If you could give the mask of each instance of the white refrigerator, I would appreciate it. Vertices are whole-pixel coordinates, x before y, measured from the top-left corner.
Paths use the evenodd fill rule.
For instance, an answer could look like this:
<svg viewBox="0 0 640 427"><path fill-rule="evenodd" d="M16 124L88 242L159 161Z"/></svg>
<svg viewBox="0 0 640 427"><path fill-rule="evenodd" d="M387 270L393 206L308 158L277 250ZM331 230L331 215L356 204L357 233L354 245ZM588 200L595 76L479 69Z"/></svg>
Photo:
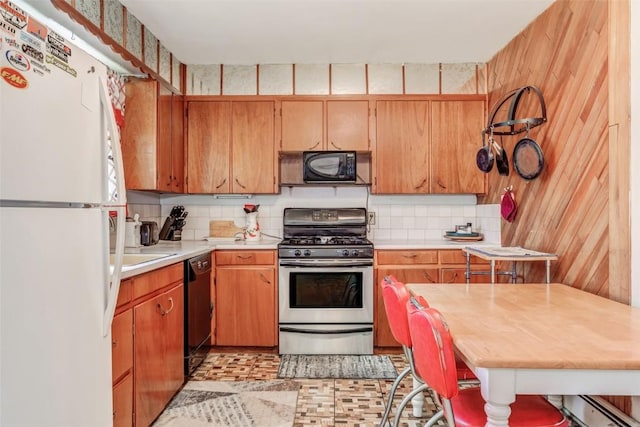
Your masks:
<svg viewBox="0 0 640 427"><path fill-rule="evenodd" d="M105 66L46 27L30 22L26 14L4 8L0 17L4 26L0 34L0 427L96 427L112 425L111 324L120 283L120 270L124 244L125 194L118 132L106 84L107 70ZM118 222L114 247L116 262L112 269L109 264L109 233ZM109 167L116 170L110 181ZM118 218L110 221L110 212Z"/></svg>

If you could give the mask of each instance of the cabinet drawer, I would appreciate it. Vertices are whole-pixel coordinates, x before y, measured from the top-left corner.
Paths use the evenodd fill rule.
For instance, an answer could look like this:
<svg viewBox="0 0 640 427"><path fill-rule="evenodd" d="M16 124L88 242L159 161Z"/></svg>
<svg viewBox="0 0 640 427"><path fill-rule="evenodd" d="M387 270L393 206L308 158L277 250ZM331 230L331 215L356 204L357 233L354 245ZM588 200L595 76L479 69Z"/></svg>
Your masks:
<svg viewBox="0 0 640 427"><path fill-rule="evenodd" d="M378 265L395 265L418 264L437 264L438 260L438 251L434 250L410 250L392 251L378 250L377 255Z"/></svg>
<svg viewBox="0 0 640 427"><path fill-rule="evenodd" d="M215 262L216 266L225 265L258 265L262 264L267 265L275 265L275 251L267 250L269 251L242 251L230 250L228 251L215 251Z"/></svg>
<svg viewBox="0 0 640 427"><path fill-rule="evenodd" d="M131 427L133 423L133 380L131 374L123 380L123 381L113 388L113 427Z"/></svg>
<svg viewBox="0 0 640 427"><path fill-rule="evenodd" d="M461 250L438 250L439 260L441 264L466 264L466 253ZM471 264L478 264L487 263L487 261L475 256L471 256L470 261Z"/></svg>
<svg viewBox="0 0 640 427"><path fill-rule="evenodd" d="M119 307L131 301L132 297L132 279L122 280L120 286L117 301L116 307Z"/></svg>
<svg viewBox="0 0 640 427"><path fill-rule="evenodd" d="M178 282L183 280L183 263L182 262L147 273L133 278L133 298L135 299L160 289L170 284Z"/></svg>
<svg viewBox="0 0 640 427"><path fill-rule="evenodd" d="M130 309L114 317L112 324L112 380L114 383L133 366L133 319L132 310Z"/></svg>

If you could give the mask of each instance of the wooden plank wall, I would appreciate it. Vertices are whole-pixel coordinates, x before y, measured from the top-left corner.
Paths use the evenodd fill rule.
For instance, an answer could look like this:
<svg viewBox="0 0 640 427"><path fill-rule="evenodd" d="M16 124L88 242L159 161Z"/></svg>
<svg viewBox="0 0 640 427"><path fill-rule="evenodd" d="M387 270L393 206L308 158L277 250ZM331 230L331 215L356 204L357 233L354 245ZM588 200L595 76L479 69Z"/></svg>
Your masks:
<svg viewBox="0 0 640 427"><path fill-rule="evenodd" d="M502 245L521 246L559 254L559 260L552 265L552 281L561 282L627 304L630 300L629 227L628 192L629 187L628 154L630 145L628 120L630 116L628 89L628 50L629 26L620 21L628 20L629 3L625 0L558 0L488 62L487 86L489 109L509 91L522 86L537 85L542 91L546 102L548 122L532 130L530 136L539 143L544 153L545 165L543 172L536 180L525 181L512 171L508 177L503 177L493 170L488 176L488 194L478 200L480 204L498 203L504 188L512 184L520 210L514 223L502 222ZM519 272L528 281L543 281L545 268L537 263L524 263ZM518 109L517 118L537 117L541 114L535 100L527 98ZM630 397L608 397L610 402L629 415L631 408ZM510 160L514 145L524 134L504 137L503 141Z"/></svg>

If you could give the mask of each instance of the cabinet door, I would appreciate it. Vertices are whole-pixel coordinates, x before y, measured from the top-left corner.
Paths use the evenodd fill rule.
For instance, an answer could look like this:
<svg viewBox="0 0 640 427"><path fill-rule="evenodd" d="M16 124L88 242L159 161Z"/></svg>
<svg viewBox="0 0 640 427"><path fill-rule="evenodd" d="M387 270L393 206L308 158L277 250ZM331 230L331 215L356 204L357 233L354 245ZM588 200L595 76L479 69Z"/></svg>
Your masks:
<svg viewBox="0 0 640 427"><path fill-rule="evenodd" d="M173 181L172 158L172 96L171 92L164 88L160 88L160 94L158 100L158 136L157 159L158 170L157 181L157 186L158 190L170 192L174 192Z"/></svg>
<svg viewBox="0 0 640 427"><path fill-rule="evenodd" d="M276 297L277 287L274 267L218 267L216 269L216 327L217 331L216 344L220 346L265 346L270 347L277 345L276 334L277 321L276 312Z"/></svg>
<svg viewBox="0 0 640 427"><path fill-rule="evenodd" d="M484 121L484 101L432 101L432 135L431 142L432 148L431 159L432 178L431 193L484 193L486 174L479 171L476 165L476 153L481 144L481 133Z"/></svg>
<svg viewBox="0 0 640 427"><path fill-rule="evenodd" d="M134 307L134 323L135 397L134 395L136 426L148 426L162 411L170 399L183 383L184 377L184 306L183 285L181 284L172 289Z"/></svg>
<svg viewBox="0 0 640 427"><path fill-rule="evenodd" d="M286 151L322 150L324 138L323 127L323 101L285 101L283 100L281 104L281 143L280 150Z"/></svg>
<svg viewBox="0 0 640 427"><path fill-rule="evenodd" d="M157 176L157 157L158 117L157 113L158 85L156 81L141 79L130 79L125 85L126 97L126 110L125 122L121 135L121 144L126 185L126 189L147 190L156 190Z"/></svg>
<svg viewBox="0 0 640 427"><path fill-rule="evenodd" d="M375 346L399 346L400 344L393 337L388 321L384 305L384 300L380 291L380 284L386 275L392 275L399 281L405 283L439 283L439 270L437 266L433 267L414 267L408 268L396 267L380 267L377 269L376 282L377 295L376 304L376 315Z"/></svg>
<svg viewBox="0 0 640 427"><path fill-rule="evenodd" d="M133 424L133 375L128 375L125 379L113 388L113 427L131 427Z"/></svg>
<svg viewBox="0 0 640 427"><path fill-rule="evenodd" d="M115 316L112 323L112 381L115 382L126 373L130 371L133 366L133 313L130 309Z"/></svg>
<svg viewBox="0 0 640 427"><path fill-rule="evenodd" d="M344 150L365 151L369 151L369 102L365 100L363 101L327 101L327 150Z"/></svg>
<svg viewBox="0 0 640 427"><path fill-rule="evenodd" d="M171 120L171 132L172 136L171 143L171 154L172 186L172 191L180 193L184 192L184 101L182 96L173 94L172 97Z"/></svg>
<svg viewBox="0 0 640 427"><path fill-rule="evenodd" d="M232 105L232 165L231 169L233 178L231 193L275 193L275 137L274 133L275 105L274 101L244 101L238 102L234 101Z"/></svg>
<svg viewBox="0 0 640 427"><path fill-rule="evenodd" d="M377 137L375 161L376 165L376 177L374 188L376 193L415 194L423 194L429 192L429 112L429 101L389 101L380 101L376 102L377 116Z"/></svg>
<svg viewBox="0 0 640 427"><path fill-rule="evenodd" d="M210 101L208 102L189 102L188 109L187 129L188 133L187 150L187 193L229 193L231 189L229 178L231 126L231 102Z"/></svg>

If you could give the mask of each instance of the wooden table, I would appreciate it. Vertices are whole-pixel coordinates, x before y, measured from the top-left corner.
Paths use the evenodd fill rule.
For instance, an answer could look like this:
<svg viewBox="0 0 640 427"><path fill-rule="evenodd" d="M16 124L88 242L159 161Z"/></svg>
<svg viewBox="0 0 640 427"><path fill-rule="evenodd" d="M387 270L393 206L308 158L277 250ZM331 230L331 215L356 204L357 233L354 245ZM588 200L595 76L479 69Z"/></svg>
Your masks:
<svg viewBox="0 0 640 427"><path fill-rule="evenodd" d="M490 261L491 271L490 269L491 283L495 283L495 278L496 274L510 275L513 284L516 280L516 263L521 262L544 261L546 265L546 283L550 283L550 263L558 258L557 254L545 253L531 250L519 247L481 246L467 246L462 249L466 254L466 274L465 272L466 283L470 283L470 276L476 274L486 274L486 272L475 272L471 270L470 261L471 255ZM496 261L511 261L511 272L497 272L495 267Z"/></svg>
<svg viewBox="0 0 640 427"><path fill-rule="evenodd" d="M487 427L508 426L509 406L518 394L576 395L640 395L640 309L632 307L561 284L523 284L516 286L509 284L407 284L411 294L423 296L430 305L442 313L450 328L456 350L481 381L482 395L486 401Z"/></svg>

